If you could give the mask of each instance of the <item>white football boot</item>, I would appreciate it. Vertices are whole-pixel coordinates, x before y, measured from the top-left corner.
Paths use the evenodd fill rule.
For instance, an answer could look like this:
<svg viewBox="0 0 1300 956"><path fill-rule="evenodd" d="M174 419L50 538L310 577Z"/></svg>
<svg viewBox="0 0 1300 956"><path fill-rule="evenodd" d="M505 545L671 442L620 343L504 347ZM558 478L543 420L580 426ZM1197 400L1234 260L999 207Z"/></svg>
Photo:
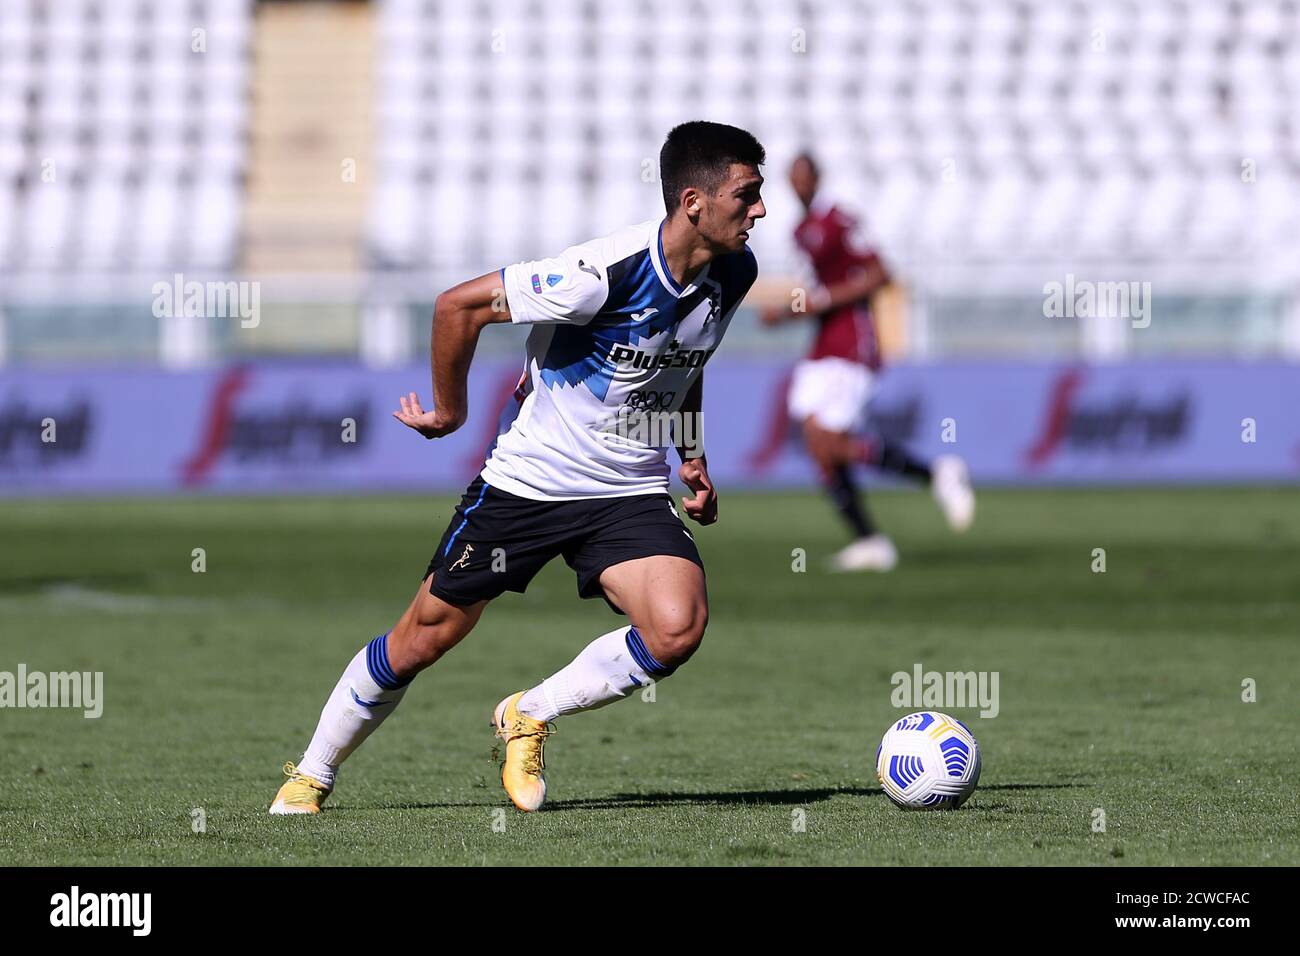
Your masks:
<svg viewBox="0 0 1300 956"><path fill-rule="evenodd" d="M835 554L830 560L830 569L837 572L868 571L886 572L893 569L898 561L897 551L892 541L887 536L878 533L867 537L858 539Z"/></svg>
<svg viewBox="0 0 1300 956"><path fill-rule="evenodd" d="M931 491L951 529L956 532L964 532L972 525L975 513L975 498L967 467L963 459L954 455L944 455L935 458L931 470L932 474Z"/></svg>

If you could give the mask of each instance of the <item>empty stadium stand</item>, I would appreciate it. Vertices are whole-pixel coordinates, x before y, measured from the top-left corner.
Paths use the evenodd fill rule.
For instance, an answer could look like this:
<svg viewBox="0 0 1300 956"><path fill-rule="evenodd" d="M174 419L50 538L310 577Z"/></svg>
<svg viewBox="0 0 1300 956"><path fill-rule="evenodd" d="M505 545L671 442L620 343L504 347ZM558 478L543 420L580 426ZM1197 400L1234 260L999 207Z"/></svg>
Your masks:
<svg viewBox="0 0 1300 956"><path fill-rule="evenodd" d="M181 267L228 268L237 260L242 182L247 160L248 56L253 6L248 0L7 0L0 4L0 272L105 272Z"/></svg>

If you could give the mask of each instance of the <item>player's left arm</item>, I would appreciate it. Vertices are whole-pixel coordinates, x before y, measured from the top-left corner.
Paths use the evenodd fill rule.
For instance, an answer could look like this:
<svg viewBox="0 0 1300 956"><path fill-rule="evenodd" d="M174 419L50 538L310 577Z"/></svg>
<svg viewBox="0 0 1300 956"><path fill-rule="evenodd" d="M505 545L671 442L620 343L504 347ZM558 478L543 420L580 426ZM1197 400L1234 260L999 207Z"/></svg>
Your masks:
<svg viewBox="0 0 1300 956"><path fill-rule="evenodd" d="M867 299L890 281L888 273L878 256L873 254L867 257L862 269L843 281L810 290L807 301L809 312L813 314L832 311Z"/></svg>
<svg viewBox="0 0 1300 956"><path fill-rule="evenodd" d="M806 310L797 312L792 309L769 309L760 316L765 324L772 325L822 314L867 300L892 280L880 256L866 240L856 220L837 211L832 218L836 227L831 241L839 244L840 251L860 264L847 279L835 283L815 286L808 290L805 301Z"/></svg>
<svg viewBox="0 0 1300 956"><path fill-rule="evenodd" d="M764 324L772 325L820 315L868 299L880 289L889 283L890 277L879 257L873 254L867 257L861 270L843 281L823 286L817 286L807 291L805 299L806 310L796 311L792 308L770 308L764 311L761 317Z"/></svg>
<svg viewBox="0 0 1300 956"><path fill-rule="evenodd" d="M693 494L680 500L688 517L701 524L712 524L718 520L718 504L716 491L708 474L702 439L702 409L703 375L702 371L688 392L680 410L683 434L679 434L677 450L682 463L679 469L679 478Z"/></svg>

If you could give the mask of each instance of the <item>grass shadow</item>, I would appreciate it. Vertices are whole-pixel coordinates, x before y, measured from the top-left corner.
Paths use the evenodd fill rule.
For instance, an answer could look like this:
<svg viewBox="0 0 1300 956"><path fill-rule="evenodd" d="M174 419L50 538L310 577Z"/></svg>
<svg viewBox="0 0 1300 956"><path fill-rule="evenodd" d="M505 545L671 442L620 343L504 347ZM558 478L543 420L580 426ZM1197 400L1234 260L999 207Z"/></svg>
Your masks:
<svg viewBox="0 0 1300 956"><path fill-rule="evenodd" d="M831 788L702 792L619 793L604 797L564 799L547 802L545 811L653 808L676 805L727 806L759 805L772 806L801 806L825 801L837 796L875 797L884 795L880 787L831 787ZM387 804L329 808L332 814L363 811L491 807L503 805L497 800L480 802L443 802ZM1044 790L1067 789L1091 786L1083 783L1040 784L1027 783L992 785L979 788L979 792ZM1005 803L987 807L1005 808Z"/></svg>

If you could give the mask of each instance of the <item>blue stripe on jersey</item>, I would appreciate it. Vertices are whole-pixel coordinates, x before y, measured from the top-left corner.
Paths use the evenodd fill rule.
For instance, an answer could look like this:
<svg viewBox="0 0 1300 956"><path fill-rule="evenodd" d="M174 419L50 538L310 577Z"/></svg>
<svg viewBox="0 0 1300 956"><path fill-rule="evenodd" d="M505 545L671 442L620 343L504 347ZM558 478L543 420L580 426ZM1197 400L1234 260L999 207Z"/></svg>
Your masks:
<svg viewBox="0 0 1300 956"><path fill-rule="evenodd" d="M665 220L659 224L657 232L657 244L659 257L659 261L663 267L663 272L674 293L680 296L684 288L676 280L668 266L662 243L662 235L663 227L667 220Z"/></svg>
<svg viewBox="0 0 1300 956"><path fill-rule="evenodd" d="M616 367L607 360L614 347L654 337L673 327L678 320L678 300L664 289L651 262L649 250L644 249L609 267L610 290L599 315L586 325L557 325L539 368L541 382L551 389L565 383L576 385L583 383L598 399L605 400ZM634 316L645 316L634 321Z"/></svg>
<svg viewBox="0 0 1300 956"><path fill-rule="evenodd" d="M551 390L565 384L585 384L596 398L605 401L616 367L608 359L615 346L633 344L670 330L709 293L710 284L704 283L690 296L679 298L666 290L653 265L649 249L642 249L608 268L609 292L599 314L586 325L557 324L539 367L540 379ZM721 289L719 316L727 314L745 295L758 275L754 254L746 247L741 253L717 257L710 264L708 278Z"/></svg>

